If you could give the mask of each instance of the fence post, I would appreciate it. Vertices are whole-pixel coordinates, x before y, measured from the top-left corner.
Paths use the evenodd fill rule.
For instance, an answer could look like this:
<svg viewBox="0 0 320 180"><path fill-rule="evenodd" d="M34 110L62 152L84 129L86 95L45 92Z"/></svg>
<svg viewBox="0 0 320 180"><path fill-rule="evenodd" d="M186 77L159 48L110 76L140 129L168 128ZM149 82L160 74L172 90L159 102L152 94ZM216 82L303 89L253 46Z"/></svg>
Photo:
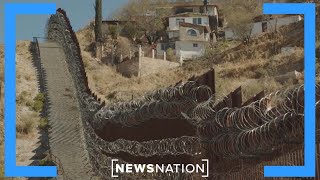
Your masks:
<svg viewBox="0 0 320 180"><path fill-rule="evenodd" d="M129 58L131 61L132 57L132 51L130 49L129 54Z"/></svg>
<svg viewBox="0 0 320 180"><path fill-rule="evenodd" d="M111 60L111 64L114 65L114 57L115 59L114 55L115 56L114 50L115 52L115 49L113 45L112 47Z"/></svg>
<svg viewBox="0 0 320 180"><path fill-rule="evenodd" d="M152 59L155 59L155 51L156 50L152 49Z"/></svg>
<svg viewBox="0 0 320 180"><path fill-rule="evenodd" d="M139 52L138 65L138 77L142 76L141 75L141 66L142 52L142 48L140 44L139 46Z"/></svg>
<svg viewBox="0 0 320 180"><path fill-rule="evenodd" d="M166 61L166 52L164 50L164 61Z"/></svg>
<svg viewBox="0 0 320 180"><path fill-rule="evenodd" d="M181 52L180 53L180 66L184 65L183 64L183 58Z"/></svg>

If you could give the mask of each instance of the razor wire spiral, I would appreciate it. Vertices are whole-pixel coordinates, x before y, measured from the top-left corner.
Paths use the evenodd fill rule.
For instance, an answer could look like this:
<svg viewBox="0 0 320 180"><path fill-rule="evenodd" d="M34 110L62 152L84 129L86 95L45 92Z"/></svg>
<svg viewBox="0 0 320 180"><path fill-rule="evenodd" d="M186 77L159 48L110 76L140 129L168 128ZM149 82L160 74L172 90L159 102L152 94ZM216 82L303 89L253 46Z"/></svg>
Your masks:
<svg viewBox="0 0 320 180"><path fill-rule="evenodd" d="M125 126L129 127L133 126L138 125L148 120L153 119L175 119L182 118L182 113L187 113L193 109L197 104L198 100L197 96L201 93L206 95L209 99L211 95L211 91L207 86L202 86L192 81L187 82L178 84L174 87L167 88L165 89L161 89L150 94L137 101L133 101L126 103L117 103L112 105L108 105L99 110L95 115L93 119L92 124L95 129L100 129L104 127L106 123L110 122L113 123L119 123ZM191 118L190 120L190 124L197 124Z"/></svg>
<svg viewBox="0 0 320 180"><path fill-rule="evenodd" d="M192 114L194 116L208 117L201 122L198 127L198 131L204 140L210 151L213 154L224 157L233 158L264 155L262 154L272 153L279 144L303 143L304 128L304 108L303 104L304 100L304 88L302 85L282 91L278 91L267 96L245 107L239 108L227 108L217 111L210 107L210 103L206 103L208 106L199 105L200 108L196 108ZM316 86L317 98L316 108L319 109L320 90L318 85ZM267 103L271 103L269 108ZM202 109L208 110L204 112Z"/></svg>

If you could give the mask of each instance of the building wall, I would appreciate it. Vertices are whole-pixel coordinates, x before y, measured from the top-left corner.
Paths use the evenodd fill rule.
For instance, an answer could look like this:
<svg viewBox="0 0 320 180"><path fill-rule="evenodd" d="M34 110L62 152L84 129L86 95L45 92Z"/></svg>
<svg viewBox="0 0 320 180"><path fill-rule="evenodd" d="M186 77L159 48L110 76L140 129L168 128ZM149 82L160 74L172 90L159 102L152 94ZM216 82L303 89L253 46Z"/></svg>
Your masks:
<svg viewBox="0 0 320 180"><path fill-rule="evenodd" d="M141 67L141 73L142 77L144 75L153 74L161 71L173 69L179 67L180 65L179 63L167 61L160 59L155 59L144 57L142 58Z"/></svg>
<svg viewBox="0 0 320 180"><path fill-rule="evenodd" d="M274 31L276 25L277 25L277 29L283 26L291 24L302 20L301 16L287 16L289 17L285 17L271 20L267 22L267 31L270 32ZM252 37L254 37L260 35L262 32L263 34L262 27L262 23L264 22L257 22L253 24ZM235 39L237 38L232 31L232 29L226 27L225 32L226 39Z"/></svg>
<svg viewBox="0 0 320 180"><path fill-rule="evenodd" d="M193 17L170 17L169 20L169 26L168 30L179 30L179 24L176 24L176 20L178 19L182 19L186 20L183 22L188 23L194 24L193 23L193 18L201 18L202 20L202 24L199 25L208 26L209 24L209 20L208 16L195 16Z"/></svg>
<svg viewBox="0 0 320 180"><path fill-rule="evenodd" d="M182 59L190 59L194 57L198 57L204 54L206 47L207 43L206 42L188 41L177 41L176 44L176 54L177 58L181 58L179 57L182 56ZM198 44L198 47L194 47L194 44Z"/></svg>
<svg viewBox="0 0 320 180"><path fill-rule="evenodd" d="M194 41L198 40L199 41L205 41L204 29L199 27L185 27L181 26L180 29L180 36L179 40L182 41L190 40ZM197 34L197 36L190 36L187 32L190 30L194 30Z"/></svg>
<svg viewBox="0 0 320 180"><path fill-rule="evenodd" d="M208 8L208 15L213 16L217 16L218 18L218 11L216 7L211 6L209 7Z"/></svg>
<svg viewBox="0 0 320 180"><path fill-rule="evenodd" d="M146 57L142 57L141 60L141 68L140 70L141 76L152 74L162 71L176 68L180 66L180 64L178 63L167 61L160 59L154 59ZM138 74L139 69L139 65L138 58L137 58L130 60L120 63L117 68L120 73L124 76L128 77L137 76Z"/></svg>
<svg viewBox="0 0 320 180"><path fill-rule="evenodd" d="M166 50L170 48L174 50L175 50L175 42L170 42L172 43L158 43L156 49L156 55L160 57L163 57L165 51L168 51ZM164 49L162 47L163 45Z"/></svg>
<svg viewBox="0 0 320 180"><path fill-rule="evenodd" d="M169 39L175 38L179 38L179 30L174 30L176 31L169 31L168 33Z"/></svg>

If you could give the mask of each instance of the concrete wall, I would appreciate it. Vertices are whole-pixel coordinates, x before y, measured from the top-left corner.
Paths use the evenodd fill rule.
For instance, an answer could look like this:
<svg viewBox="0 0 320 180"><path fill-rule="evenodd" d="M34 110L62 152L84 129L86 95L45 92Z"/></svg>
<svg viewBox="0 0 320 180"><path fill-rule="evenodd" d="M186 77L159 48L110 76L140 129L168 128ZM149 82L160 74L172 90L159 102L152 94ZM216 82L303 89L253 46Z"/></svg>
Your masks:
<svg viewBox="0 0 320 180"><path fill-rule="evenodd" d="M181 54L183 60L184 59L190 59L196 57L198 57L204 54L206 47L207 43L206 42L188 41L177 41L176 44L176 55L179 60ZM198 47L195 47L192 45L197 44L198 44Z"/></svg>
<svg viewBox="0 0 320 180"><path fill-rule="evenodd" d="M176 31L169 31L168 33L169 39L175 38L179 38L179 30L174 30Z"/></svg>
<svg viewBox="0 0 320 180"><path fill-rule="evenodd" d="M176 68L180 66L180 64L175 62L165 61L161 59L155 59L144 57L142 58L141 67L141 73L142 77L144 75L153 74L161 71L168 70Z"/></svg>
<svg viewBox="0 0 320 180"><path fill-rule="evenodd" d="M141 76L151 74L153 74L164 70L168 70L176 68L180 66L180 64L178 63L167 61L166 61L159 59L154 59L146 57L142 57L141 60L141 66L140 73L141 71ZM119 64L117 68L118 70L118 72L127 77L138 76L139 66L138 58L134 58L136 59L129 60Z"/></svg>
<svg viewBox="0 0 320 180"><path fill-rule="evenodd" d="M277 29L283 26L291 24L302 20L301 16L287 16L289 17L285 17L271 20L267 22L267 31L270 32L274 31L276 25L277 25ZM254 37L260 35L262 32L262 22L261 22L254 23L254 24L252 32L252 37ZM228 28L225 29L226 39L233 39L237 38L232 31L232 29Z"/></svg>
<svg viewBox="0 0 320 180"><path fill-rule="evenodd" d="M156 55L162 57L163 57L164 53L168 48L172 48L174 50L176 49L172 47L175 47L175 42L172 42L170 46L168 43L159 43L158 42L156 49ZM165 48L163 51L162 46L162 44L166 45L165 46Z"/></svg>

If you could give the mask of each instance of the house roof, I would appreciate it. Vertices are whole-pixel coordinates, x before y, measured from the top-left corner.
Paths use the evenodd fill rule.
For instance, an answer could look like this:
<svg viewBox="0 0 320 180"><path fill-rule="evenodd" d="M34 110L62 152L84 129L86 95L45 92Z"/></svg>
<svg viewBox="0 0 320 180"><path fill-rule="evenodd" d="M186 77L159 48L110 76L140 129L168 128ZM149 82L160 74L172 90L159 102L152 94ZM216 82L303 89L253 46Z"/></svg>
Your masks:
<svg viewBox="0 0 320 180"><path fill-rule="evenodd" d="M156 7L157 9L160 8L171 8L169 9L176 8L191 7L202 7L205 5L201 4L197 4L185 3L181 2L183 3L179 2L181 3L177 2L179 3L172 3L171 6ZM206 6L211 7L218 7L221 5L219 4L209 4Z"/></svg>
<svg viewBox="0 0 320 180"><path fill-rule="evenodd" d="M177 14L175 15L169 16L169 18L172 17L190 17L199 16L208 17L208 15L200 13L186 12L184 13Z"/></svg>
<svg viewBox="0 0 320 180"><path fill-rule="evenodd" d="M197 25L189 23L180 22L179 25L183 27L194 27L203 28L205 33L210 33L211 31L210 27L208 26Z"/></svg>
<svg viewBox="0 0 320 180"><path fill-rule="evenodd" d="M272 20L276 18L282 18L289 17L300 16L298 15L293 15L295 14L291 15L291 14L289 15L275 15L277 16L273 15L261 15L254 17L253 21L256 22L260 22L265 21Z"/></svg>

